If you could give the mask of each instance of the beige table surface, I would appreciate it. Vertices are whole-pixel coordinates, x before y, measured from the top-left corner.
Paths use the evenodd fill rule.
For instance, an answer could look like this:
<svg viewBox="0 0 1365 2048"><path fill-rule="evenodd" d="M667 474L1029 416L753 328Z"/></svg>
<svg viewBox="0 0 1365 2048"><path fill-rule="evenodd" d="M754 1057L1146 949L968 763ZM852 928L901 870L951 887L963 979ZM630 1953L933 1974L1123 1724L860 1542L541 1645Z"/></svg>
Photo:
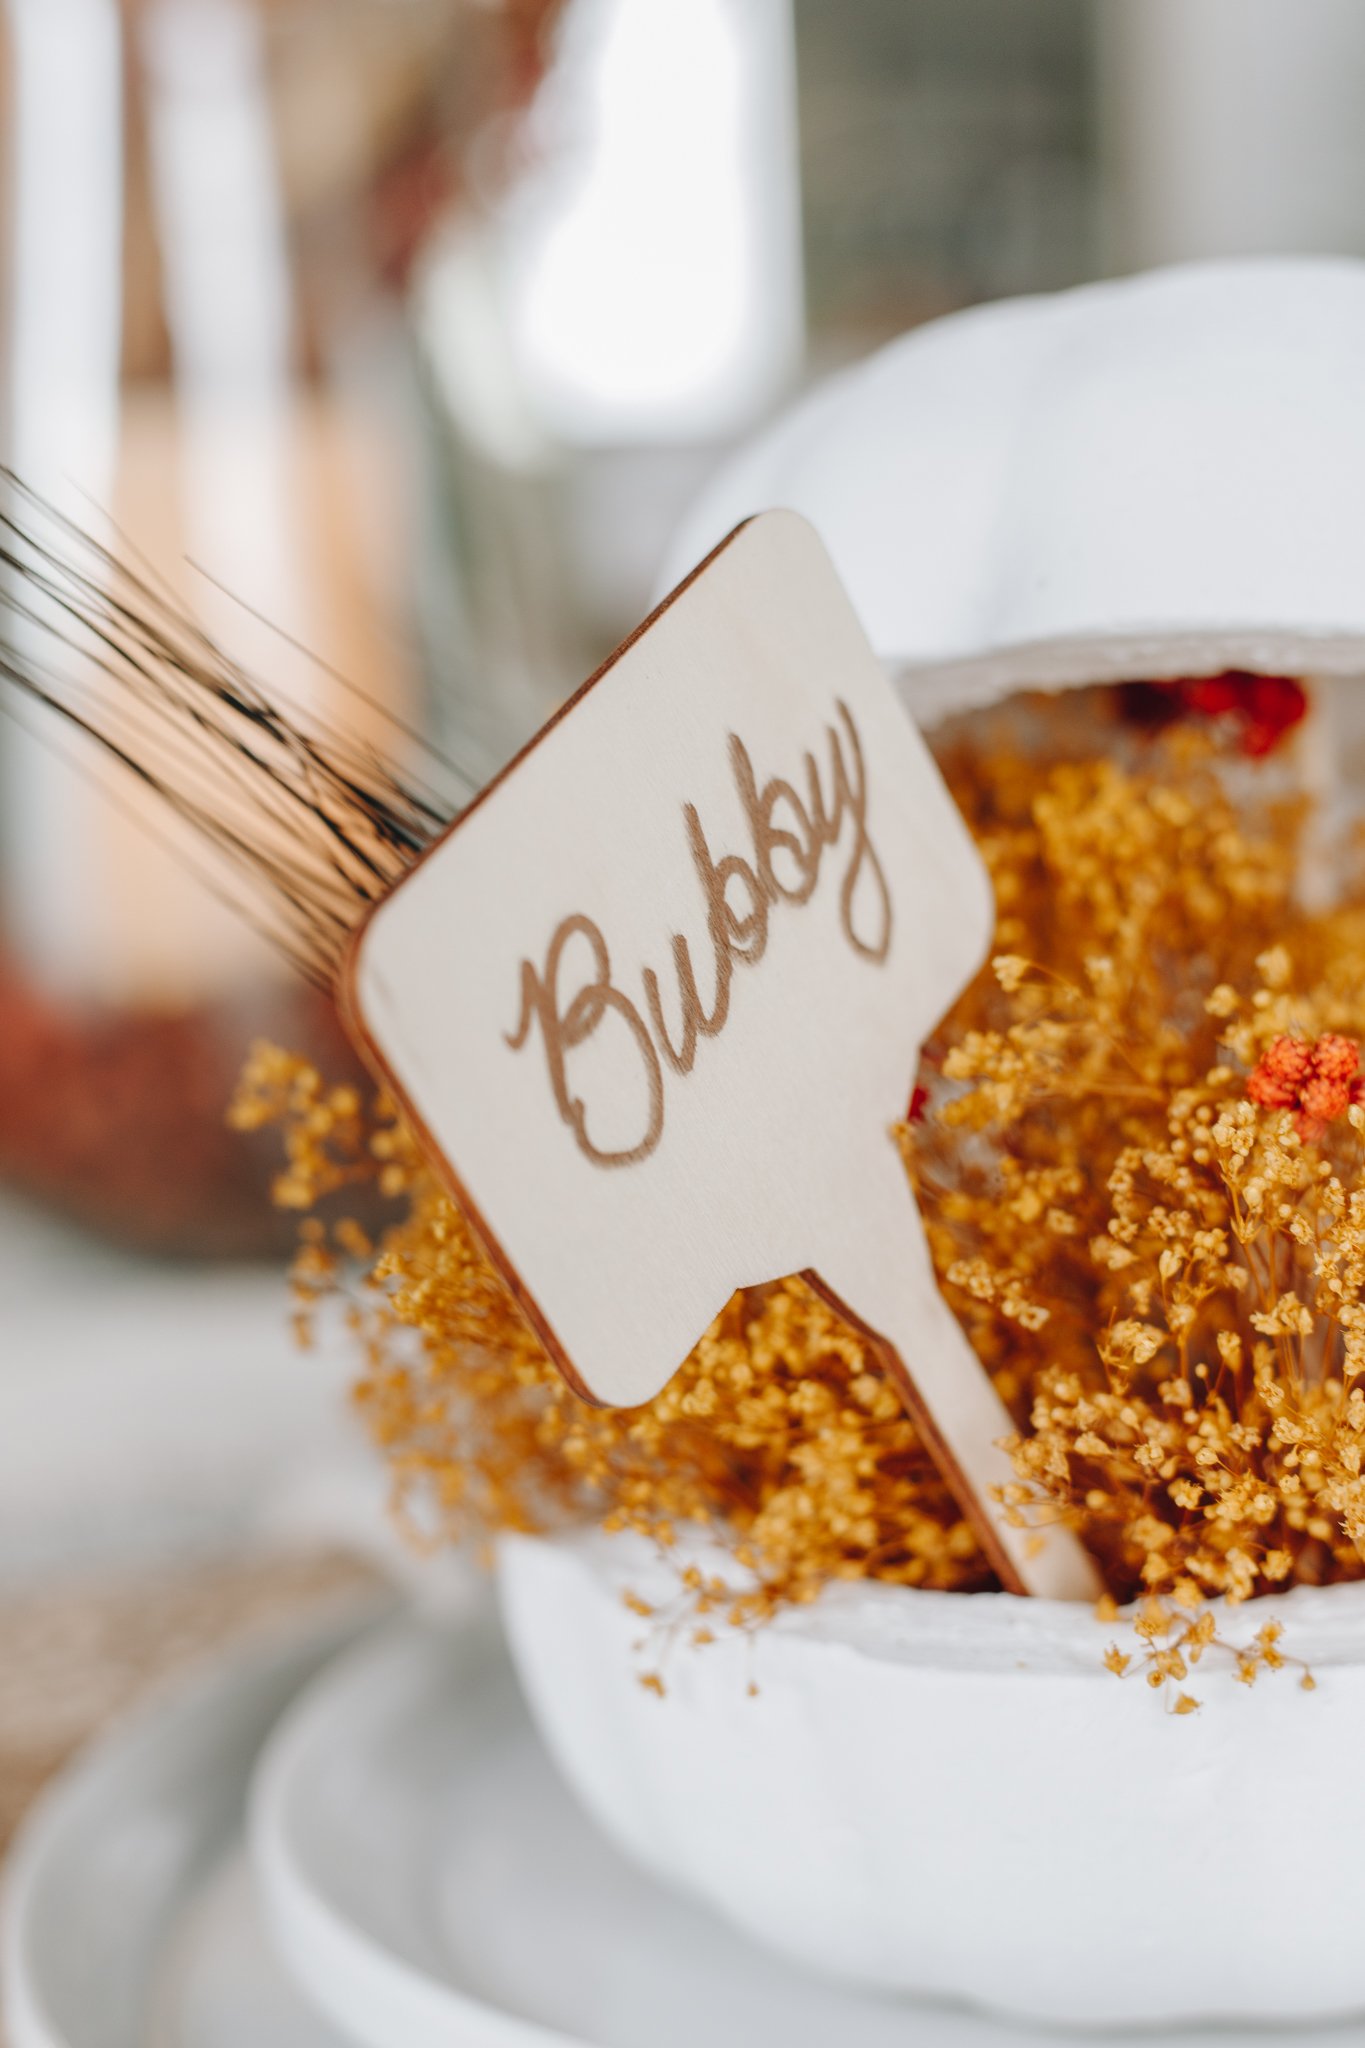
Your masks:
<svg viewBox="0 0 1365 2048"><path fill-rule="evenodd" d="M0 1600L0 1854L6 1848L32 1799L71 1756L144 1698L213 1659L228 1656L258 1634L307 1617L337 1595L380 1588L374 1567L343 1553L295 1552L171 1568L80 1575Z"/></svg>
<svg viewBox="0 0 1365 2048"><path fill-rule="evenodd" d="M34 1798L68 1759L153 1691L264 1632L306 1620L334 1596L378 1586L386 1544L385 1475L350 1414L347 1394L355 1359L342 1339L303 1356L291 1337L286 1276L268 1268L165 1266L115 1253L0 1190L0 1857Z"/></svg>

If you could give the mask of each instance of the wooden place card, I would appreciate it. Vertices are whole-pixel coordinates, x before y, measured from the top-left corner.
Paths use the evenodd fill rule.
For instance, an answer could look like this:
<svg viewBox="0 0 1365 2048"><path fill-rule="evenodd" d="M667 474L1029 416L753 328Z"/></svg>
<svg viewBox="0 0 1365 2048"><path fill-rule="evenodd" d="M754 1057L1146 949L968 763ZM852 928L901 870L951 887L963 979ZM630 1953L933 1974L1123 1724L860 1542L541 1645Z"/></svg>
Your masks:
<svg viewBox="0 0 1365 2048"><path fill-rule="evenodd" d="M933 762L877 662L816 533L795 515L775 511L738 528L554 719L372 913L352 949L347 990L353 1026L569 1382L593 1401L633 1406L658 1392L736 1288L801 1271L879 1345L916 1421L1010 1589L1087 1597L1097 1586L1083 1550L1062 1530L1040 1539L1004 1526L990 1491L1012 1477L999 1444L1011 1421L936 1286L919 1217L889 1126L906 1108L922 1041L984 958L994 922L987 876Z"/></svg>

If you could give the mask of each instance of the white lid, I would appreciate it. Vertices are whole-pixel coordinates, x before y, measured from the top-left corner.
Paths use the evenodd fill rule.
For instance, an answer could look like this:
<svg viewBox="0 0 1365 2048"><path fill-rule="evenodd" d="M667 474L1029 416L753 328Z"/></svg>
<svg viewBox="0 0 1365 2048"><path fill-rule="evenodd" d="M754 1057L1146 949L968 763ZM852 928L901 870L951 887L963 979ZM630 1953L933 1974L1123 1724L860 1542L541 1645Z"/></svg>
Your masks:
<svg viewBox="0 0 1365 2048"><path fill-rule="evenodd" d="M666 564L666 589L744 516L775 505L800 510L825 538L877 650L900 674L921 714L987 701L1018 687L1240 667L1287 673L1365 673L1365 262L1276 258L1190 265L1044 297L1005 301L929 323L819 386L726 465L685 521Z"/></svg>

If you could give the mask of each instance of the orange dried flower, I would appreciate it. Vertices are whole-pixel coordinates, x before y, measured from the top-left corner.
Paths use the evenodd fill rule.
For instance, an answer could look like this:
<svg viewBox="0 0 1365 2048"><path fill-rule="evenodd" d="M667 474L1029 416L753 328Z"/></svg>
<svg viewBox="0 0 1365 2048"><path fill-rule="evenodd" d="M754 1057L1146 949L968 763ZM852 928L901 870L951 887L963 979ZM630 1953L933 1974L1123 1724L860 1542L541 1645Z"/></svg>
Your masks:
<svg viewBox="0 0 1365 2048"><path fill-rule="evenodd" d="M1365 1083L1359 1075L1360 1050L1358 1040L1330 1031L1312 1041L1288 1035L1277 1036L1265 1050L1246 1082L1247 1097L1265 1109L1295 1109L1300 1138L1319 1137L1329 1124L1360 1100Z"/></svg>
<svg viewBox="0 0 1365 2048"><path fill-rule="evenodd" d="M1250 1099L1267 1108L1296 1108L1301 1106L1301 1092L1311 1075L1313 1067L1313 1049L1308 1041L1284 1035L1276 1038L1267 1049L1248 1079L1246 1092Z"/></svg>

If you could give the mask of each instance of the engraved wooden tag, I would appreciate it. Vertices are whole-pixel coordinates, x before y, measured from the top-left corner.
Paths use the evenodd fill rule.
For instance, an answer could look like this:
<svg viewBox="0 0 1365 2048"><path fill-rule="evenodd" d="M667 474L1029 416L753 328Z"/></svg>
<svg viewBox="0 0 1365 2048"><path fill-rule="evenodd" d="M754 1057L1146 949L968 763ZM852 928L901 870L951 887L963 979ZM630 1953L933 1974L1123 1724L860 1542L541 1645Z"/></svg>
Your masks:
<svg viewBox="0 0 1365 2048"><path fill-rule="evenodd" d="M989 1491L1012 1476L999 1446L1011 1422L936 1285L919 1217L889 1126L906 1108L921 1043L983 959L993 926L988 880L961 818L865 637L818 536L796 515L775 511L742 525L557 716L372 913L354 943L346 984L353 1025L566 1376L587 1397L619 1406L644 1402L662 1387L736 1288L801 1271L879 1344L919 1426L1010 1589L1082 1597L1098 1590L1085 1553L1066 1531L1040 1539L1004 1526Z"/></svg>

